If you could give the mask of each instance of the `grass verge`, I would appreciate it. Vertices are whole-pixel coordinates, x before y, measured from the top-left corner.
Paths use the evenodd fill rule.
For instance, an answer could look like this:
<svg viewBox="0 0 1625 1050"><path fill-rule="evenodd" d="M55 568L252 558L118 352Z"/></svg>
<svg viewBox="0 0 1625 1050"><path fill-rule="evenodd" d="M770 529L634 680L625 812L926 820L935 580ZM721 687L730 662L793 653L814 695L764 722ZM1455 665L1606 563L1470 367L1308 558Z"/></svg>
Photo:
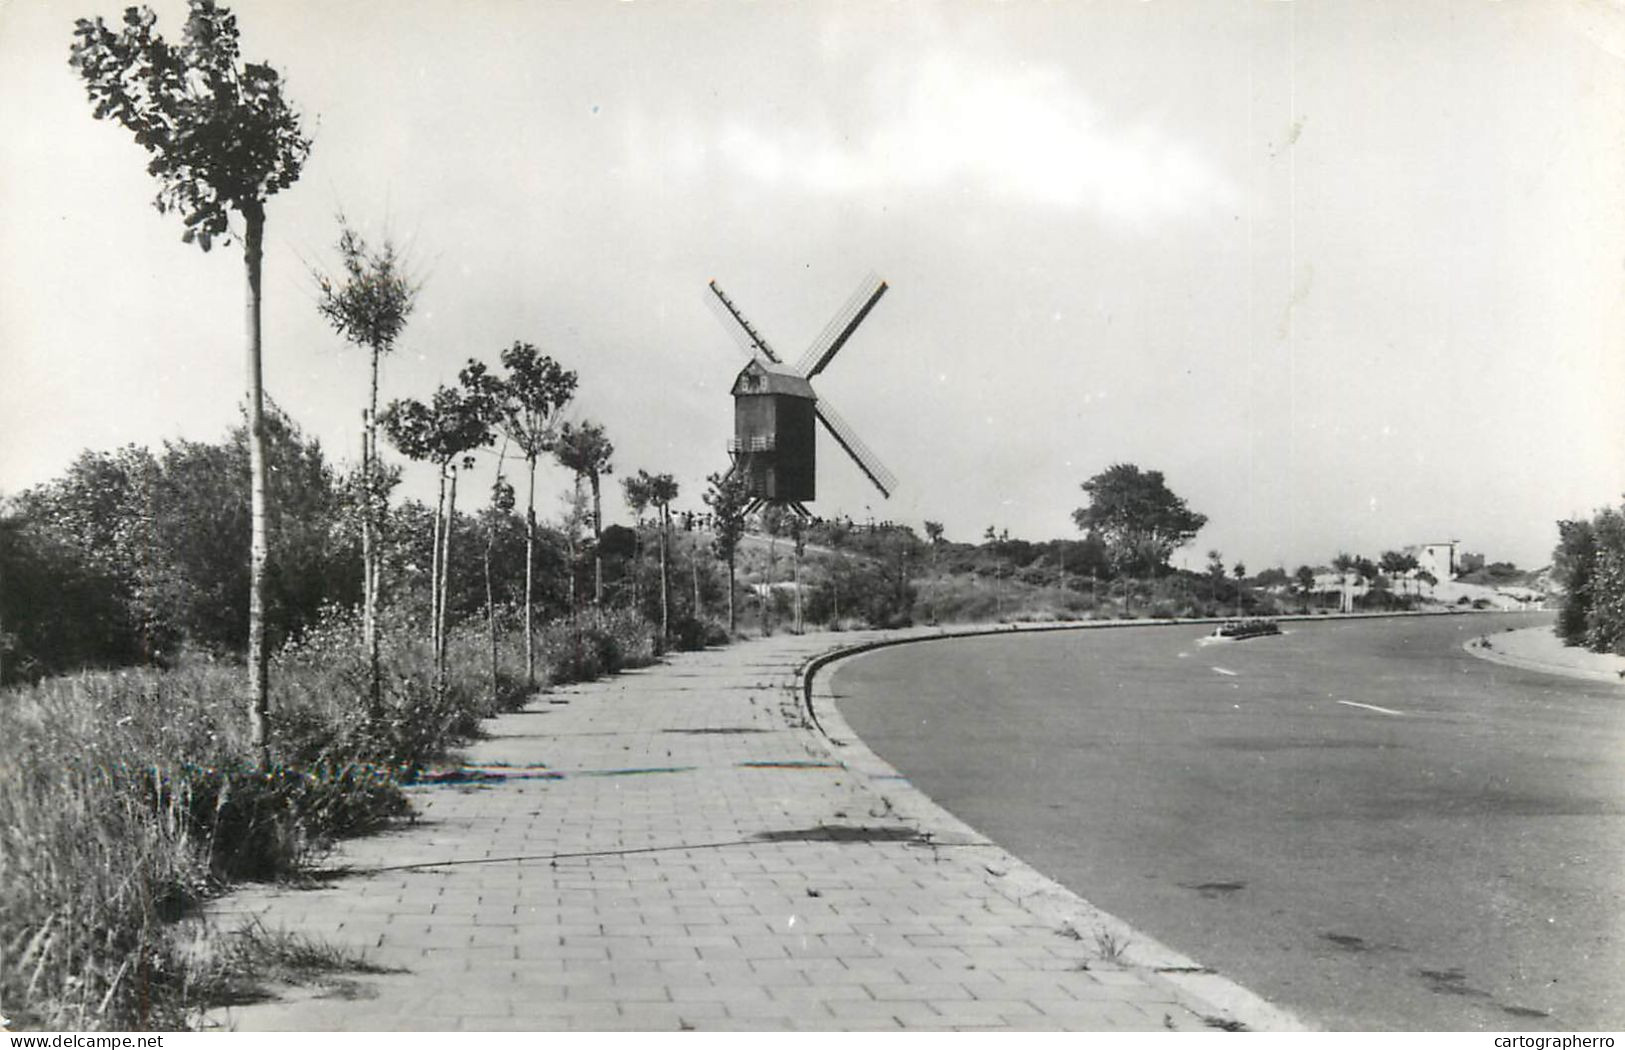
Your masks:
<svg viewBox="0 0 1625 1050"><path fill-rule="evenodd" d="M485 623L469 624L451 633L445 690L436 690L429 647L409 621L390 623L385 633L383 690L373 699L354 618L336 613L276 657L272 671L274 751L271 767L259 769L249 748L241 668L207 663L176 669L84 673L0 692L0 1003L15 1027L125 1030L185 1028L231 974L294 958L293 949L261 931L240 951L199 954L180 942L178 920L235 881L286 878L310 864L338 839L375 830L410 812L400 782L478 733L480 719L524 703L523 653L510 623L500 638L494 677ZM659 655L652 630L630 614L604 611L549 625L539 633L542 685L581 680L652 662Z"/></svg>

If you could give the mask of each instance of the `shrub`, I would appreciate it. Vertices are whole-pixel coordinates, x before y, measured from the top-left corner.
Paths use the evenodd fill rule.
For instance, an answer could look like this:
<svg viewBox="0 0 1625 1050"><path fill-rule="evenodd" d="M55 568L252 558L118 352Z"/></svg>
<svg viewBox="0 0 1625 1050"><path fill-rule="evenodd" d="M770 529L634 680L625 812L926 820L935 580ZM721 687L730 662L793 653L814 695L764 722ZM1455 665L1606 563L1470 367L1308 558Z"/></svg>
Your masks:
<svg viewBox="0 0 1625 1050"><path fill-rule="evenodd" d="M658 655L656 632L645 620L627 610L589 610L571 618L563 618L545 626L539 633L539 656L546 669L549 680L555 683L587 681L628 668L646 666L654 662Z"/></svg>
<svg viewBox="0 0 1625 1050"><path fill-rule="evenodd" d="M707 618L703 619L685 615L675 620L671 625L672 635L672 643L677 649L687 651L703 649L712 646L725 645L728 641L726 625L716 620Z"/></svg>

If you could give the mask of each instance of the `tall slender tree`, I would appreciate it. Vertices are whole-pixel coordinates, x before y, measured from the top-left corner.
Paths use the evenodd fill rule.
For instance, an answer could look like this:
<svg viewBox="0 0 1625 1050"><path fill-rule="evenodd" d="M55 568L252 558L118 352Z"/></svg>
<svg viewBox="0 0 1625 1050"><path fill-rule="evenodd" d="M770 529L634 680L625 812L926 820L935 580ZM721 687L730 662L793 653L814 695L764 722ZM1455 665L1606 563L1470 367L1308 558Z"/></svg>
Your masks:
<svg viewBox="0 0 1625 1050"><path fill-rule="evenodd" d="M573 398L578 377L531 344L517 341L500 355L506 373L499 385L489 388L500 431L518 448L526 463L527 479L525 530L526 550L525 590L525 635L527 688L536 687L534 627L534 592L536 527L535 488L537 466L541 457L552 452L557 436L557 414Z"/></svg>
<svg viewBox="0 0 1625 1050"><path fill-rule="evenodd" d="M800 569L806 546L806 523L800 514L791 514L788 523L788 532L792 541L793 557L794 617L794 632L799 635L804 632L803 613L803 600L800 573Z"/></svg>
<svg viewBox="0 0 1625 1050"><path fill-rule="evenodd" d="M318 311L345 340L368 351L370 359L369 397L363 412L362 460L358 487L363 567L363 634L369 665L371 695L375 704L380 697L381 677L378 621L381 551L377 530L387 496L386 474L379 469L377 438L380 360L392 352L414 306L418 287L408 279L391 240L376 250L340 215L340 236L337 247L341 258L342 276L334 277L317 271Z"/></svg>
<svg viewBox="0 0 1625 1050"><path fill-rule="evenodd" d="M1207 562L1206 569L1210 582L1210 603L1216 610L1218 606L1220 585L1225 579L1225 569L1221 552L1217 549L1210 549L1207 553Z"/></svg>
<svg viewBox="0 0 1625 1050"><path fill-rule="evenodd" d="M1303 604L1303 611L1308 613L1308 604L1314 590L1315 574L1312 568L1306 565L1300 565L1294 572L1294 579Z"/></svg>
<svg viewBox="0 0 1625 1050"><path fill-rule="evenodd" d="M670 555L672 543L672 522L671 505L680 495L680 485L670 473L651 475L650 482L651 503L660 511L659 548L661 583L661 624L663 637L670 637Z"/></svg>
<svg viewBox="0 0 1625 1050"><path fill-rule="evenodd" d="M502 454L499 455L497 476L492 486L490 502L485 512L486 526L486 542L483 564L489 649L489 669L493 704L499 700L498 666L498 646L492 573L492 560L499 528L510 519L515 506L515 494L512 486L502 474Z"/></svg>
<svg viewBox="0 0 1625 1050"><path fill-rule="evenodd" d="M586 480L590 486L592 497L592 524L594 540L594 603L601 606L603 597L601 487L601 477L613 472L612 461L613 447L601 425L585 420L578 426L566 422L560 430L554 452L559 463L573 472L578 480Z"/></svg>
<svg viewBox="0 0 1625 1050"><path fill-rule="evenodd" d="M457 473L460 468L473 466L472 451L492 443L488 405L480 393L484 367L473 361L460 375L460 387L439 387L428 406L414 399L393 400L379 418L386 434L402 453L414 459L427 460L438 466L439 484L431 572L431 608L432 636L438 687L443 689L445 672L447 603L452 527L455 521Z"/></svg>
<svg viewBox="0 0 1625 1050"><path fill-rule="evenodd" d="M632 574L632 607L636 610L641 610L639 581L643 559L643 538L646 514L651 504L648 473L640 469L637 474L623 478L621 482L624 500L633 513L635 524L635 541L634 570Z"/></svg>
<svg viewBox="0 0 1625 1050"><path fill-rule="evenodd" d="M1354 572L1357 565L1357 558L1345 552L1339 552L1332 561L1332 568L1339 574L1339 612L1351 612L1353 607L1352 596L1349 589L1349 575Z"/></svg>
<svg viewBox="0 0 1625 1050"><path fill-rule="evenodd" d="M148 170L161 184L154 204L160 212L178 211L185 227L181 239L208 251L216 240L242 242L247 286L246 314L251 513L248 679L251 742L262 764L269 763L268 655L265 640L265 598L268 555L265 434L261 323L263 244L266 200L296 182L311 148L296 112L283 96L281 76L268 64L242 62L236 16L210 0L190 0L188 19L179 45L170 44L156 30L156 16L149 8L127 8L117 33L99 18L76 20L69 62L82 76L96 119L112 118L129 130L150 156ZM241 231L231 229L232 212L242 220Z"/></svg>
<svg viewBox="0 0 1625 1050"><path fill-rule="evenodd" d="M711 509L713 520L713 553L726 564L728 571L728 590L727 594L728 628L730 637L735 633L737 624L734 598L736 561L738 545L744 533L744 513L749 501L749 482L743 471L731 471L725 474L713 474L708 477L709 488L702 498Z"/></svg>
<svg viewBox="0 0 1625 1050"><path fill-rule="evenodd" d="M935 601L940 572L939 567L939 556L944 534L944 527L942 523L926 519L924 526L932 552L932 572L933 576L931 592L930 622L936 623L936 610Z"/></svg>
<svg viewBox="0 0 1625 1050"><path fill-rule="evenodd" d="M671 505L679 495L680 487L671 474L665 473L652 475L641 469L635 475L622 481L626 501L640 520L644 509L653 506L658 512L658 540L660 575L661 627L662 638L670 638L669 555L671 539Z"/></svg>
<svg viewBox="0 0 1625 1050"><path fill-rule="evenodd" d="M776 555L778 538L786 532L787 519L794 513L779 504L769 504L762 508L758 516L760 531L768 536L768 552L766 564L765 581L760 592L759 604L763 634L771 634L776 604Z"/></svg>

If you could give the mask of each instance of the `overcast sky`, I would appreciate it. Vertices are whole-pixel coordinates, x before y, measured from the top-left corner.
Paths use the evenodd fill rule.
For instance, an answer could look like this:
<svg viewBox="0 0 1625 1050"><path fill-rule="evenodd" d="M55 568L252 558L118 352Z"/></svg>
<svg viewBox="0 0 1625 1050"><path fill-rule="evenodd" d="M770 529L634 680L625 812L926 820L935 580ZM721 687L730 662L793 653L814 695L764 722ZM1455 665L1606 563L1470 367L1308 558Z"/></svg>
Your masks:
<svg viewBox="0 0 1625 1050"><path fill-rule="evenodd" d="M705 474L726 466L731 380L743 359L704 301L712 277L791 361L871 269L892 289L816 385L902 481L886 502L821 434L818 513L946 523L949 539L975 541L989 524L1032 539L1071 535L1082 481L1117 461L1157 470L1211 522L1182 557L1196 565L1210 546L1256 570L1446 538L1529 567L1549 562L1557 518L1586 514L1625 493L1625 9L1613 2L906 3L312 2L238 2L246 57L278 66L315 142L302 179L269 203L264 310L267 390L336 456L353 459L367 364L317 317L311 267L332 268L339 209L375 237L396 237L423 283L418 310L384 376L384 396L426 396L473 355L493 363L512 340L532 341L582 375L575 414L603 421L616 447L616 472L672 471L695 507ZM242 260L236 245L205 253L180 242L180 220L155 213L143 155L123 128L95 120L67 56L75 14L119 15L118 4L7 1L0 15L0 493L49 479L83 448L220 437L235 419L243 388ZM178 38L185 4L163 2L159 27ZM429 468L412 467L409 493L430 493Z"/></svg>

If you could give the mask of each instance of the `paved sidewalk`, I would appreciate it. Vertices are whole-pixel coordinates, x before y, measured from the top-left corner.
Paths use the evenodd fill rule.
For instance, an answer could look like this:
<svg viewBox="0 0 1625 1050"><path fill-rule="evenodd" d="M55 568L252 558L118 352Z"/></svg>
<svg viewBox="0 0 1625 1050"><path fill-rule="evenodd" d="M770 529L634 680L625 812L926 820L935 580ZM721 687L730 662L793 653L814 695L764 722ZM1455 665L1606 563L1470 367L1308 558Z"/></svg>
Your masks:
<svg viewBox="0 0 1625 1050"><path fill-rule="evenodd" d="M411 789L422 818L413 827L345 844L333 863L350 870L315 889L250 888L218 902L211 917L227 930L250 918L355 951L399 973L365 974L212 1015L216 1025L243 1030L569 1030L1196 1029L1241 1020L1253 1027L1294 1027L1292 1019L1104 916L943 813L851 737L830 704L819 709L828 738L807 720L798 672L814 655L883 636L871 634L785 636L671 658L667 664L537 696L526 710L488 722L490 737L467 750L467 765L489 771L494 780ZM1128 939L1140 946L1116 962L1101 956Z"/></svg>
<svg viewBox="0 0 1625 1050"><path fill-rule="evenodd" d="M1618 685L1625 685L1625 656L1594 652L1578 647L1564 645L1549 625L1487 634L1469 640L1463 647L1472 655L1509 666Z"/></svg>

